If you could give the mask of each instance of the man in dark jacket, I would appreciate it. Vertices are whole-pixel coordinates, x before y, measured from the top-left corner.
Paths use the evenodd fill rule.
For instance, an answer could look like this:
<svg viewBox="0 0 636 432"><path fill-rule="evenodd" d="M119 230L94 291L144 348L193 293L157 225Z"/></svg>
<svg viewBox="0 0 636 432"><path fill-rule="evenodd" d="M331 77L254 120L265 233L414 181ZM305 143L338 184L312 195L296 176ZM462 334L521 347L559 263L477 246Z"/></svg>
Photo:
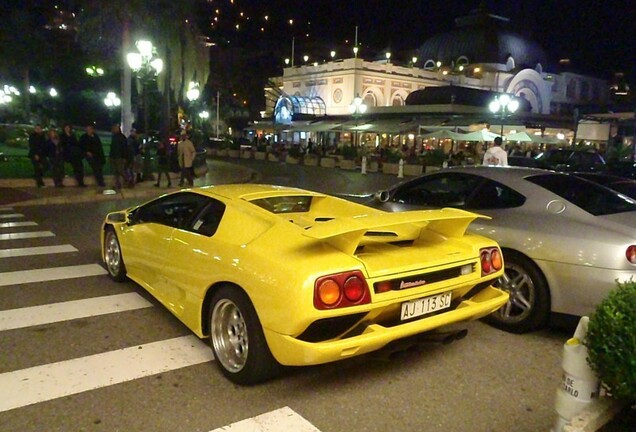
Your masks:
<svg viewBox="0 0 636 432"><path fill-rule="evenodd" d="M67 154L66 157L68 161L71 164L78 187L84 187L84 174L83 159L85 155L85 151L81 146L70 124L66 124L63 128L63 131L60 136L60 139L62 146Z"/></svg>
<svg viewBox="0 0 636 432"><path fill-rule="evenodd" d="M86 128L86 133L80 137L80 145L86 152L86 158L92 170L96 182L98 186L103 187L105 186L103 175L103 166L105 163L105 157L101 141L99 137L96 133L93 125L88 125Z"/></svg>
<svg viewBox="0 0 636 432"><path fill-rule="evenodd" d="M28 155L34 167L34 175L37 187L44 187L43 176L44 172L47 168L48 164L47 157L46 140L41 125L37 124L34 128L34 132L29 137L29 151Z"/></svg>
<svg viewBox="0 0 636 432"><path fill-rule="evenodd" d="M114 177L115 183L114 187L119 190L122 186L122 179L124 179L128 149L127 140L124 134L121 132L120 125L117 123L112 125L111 131L112 131L111 145L109 154L111 166L111 170Z"/></svg>

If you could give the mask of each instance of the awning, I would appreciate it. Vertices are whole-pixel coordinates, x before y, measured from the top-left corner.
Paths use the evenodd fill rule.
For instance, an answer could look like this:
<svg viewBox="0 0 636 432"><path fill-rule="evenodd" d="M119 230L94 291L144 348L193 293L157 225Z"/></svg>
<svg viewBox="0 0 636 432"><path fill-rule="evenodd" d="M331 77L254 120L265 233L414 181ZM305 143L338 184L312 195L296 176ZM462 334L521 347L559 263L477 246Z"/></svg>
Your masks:
<svg viewBox="0 0 636 432"><path fill-rule="evenodd" d="M418 122L412 121L406 121L399 119L389 119L385 120L375 120L366 122L362 121L348 121L342 125L342 129L346 131L368 132L383 133L397 134L410 132L417 133L419 128Z"/></svg>
<svg viewBox="0 0 636 432"><path fill-rule="evenodd" d="M290 129L294 131L309 132L323 132L338 129L342 124L337 122L321 121L316 122L294 122Z"/></svg>

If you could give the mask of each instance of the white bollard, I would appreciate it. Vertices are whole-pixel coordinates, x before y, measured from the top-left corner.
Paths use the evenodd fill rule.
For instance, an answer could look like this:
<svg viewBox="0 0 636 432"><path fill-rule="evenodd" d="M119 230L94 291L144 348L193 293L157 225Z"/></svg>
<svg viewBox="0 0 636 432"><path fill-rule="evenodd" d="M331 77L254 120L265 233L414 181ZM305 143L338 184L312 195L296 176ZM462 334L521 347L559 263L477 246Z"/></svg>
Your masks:
<svg viewBox="0 0 636 432"><path fill-rule="evenodd" d="M367 174L367 170L366 172L367 166L367 158L366 156L362 156L361 165L361 174Z"/></svg>
<svg viewBox="0 0 636 432"><path fill-rule="evenodd" d="M564 343L562 365L563 372L561 384L557 390L555 402L555 409L557 413L557 418L552 432L561 432L567 423L593 401L598 399L600 388L600 382L594 371L590 367L587 361L588 354L587 349L583 342L586 337L589 318L585 315L580 320L573 337Z"/></svg>
<svg viewBox="0 0 636 432"><path fill-rule="evenodd" d="M399 178L403 178L404 176L404 160L400 158L397 177Z"/></svg>

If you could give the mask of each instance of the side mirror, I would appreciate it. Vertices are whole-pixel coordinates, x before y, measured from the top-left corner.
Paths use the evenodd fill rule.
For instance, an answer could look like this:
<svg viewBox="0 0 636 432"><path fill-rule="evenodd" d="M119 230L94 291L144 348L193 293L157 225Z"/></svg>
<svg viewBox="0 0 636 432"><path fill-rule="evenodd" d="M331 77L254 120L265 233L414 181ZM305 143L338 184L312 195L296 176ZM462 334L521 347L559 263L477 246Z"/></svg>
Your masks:
<svg viewBox="0 0 636 432"><path fill-rule="evenodd" d="M375 197L376 201L381 202L379 203L384 203L388 202L390 197L390 193L387 191L381 191L377 193L376 192Z"/></svg>

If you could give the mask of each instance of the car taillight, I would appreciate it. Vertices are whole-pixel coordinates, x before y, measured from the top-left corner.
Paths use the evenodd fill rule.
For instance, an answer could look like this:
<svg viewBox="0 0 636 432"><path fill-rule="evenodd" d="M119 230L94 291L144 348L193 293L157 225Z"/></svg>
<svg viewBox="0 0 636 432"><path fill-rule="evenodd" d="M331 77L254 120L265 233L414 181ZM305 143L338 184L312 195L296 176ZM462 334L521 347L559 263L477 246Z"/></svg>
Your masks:
<svg viewBox="0 0 636 432"><path fill-rule="evenodd" d="M626 257L629 262L633 264L636 264L636 245L632 245L628 247L626 253Z"/></svg>
<svg viewBox="0 0 636 432"><path fill-rule="evenodd" d="M314 307L321 310L338 308L370 303L370 294L368 286L364 277L360 271L351 271L322 277L316 280L314 292Z"/></svg>
<svg viewBox="0 0 636 432"><path fill-rule="evenodd" d="M503 261L501 253L498 248L486 248L480 250L480 257L482 273L482 276L490 274L498 271L502 269L503 265Z"/></svg>

